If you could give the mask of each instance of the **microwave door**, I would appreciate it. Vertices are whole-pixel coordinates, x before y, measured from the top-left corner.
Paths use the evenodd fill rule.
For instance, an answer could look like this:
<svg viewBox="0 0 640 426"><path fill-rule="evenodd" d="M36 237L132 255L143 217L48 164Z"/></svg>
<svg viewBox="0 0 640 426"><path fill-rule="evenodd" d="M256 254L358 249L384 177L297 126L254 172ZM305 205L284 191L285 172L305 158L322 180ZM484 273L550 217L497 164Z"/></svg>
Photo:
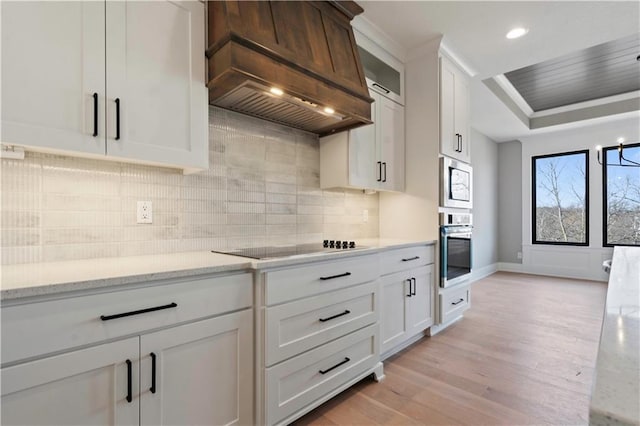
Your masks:
<svg viewBox="0 0 640 426"><path fill-rule="evenodd" d="M458 169L454 168L450 168L450 199L460 201L470 201L470 176L468 172Z"/></svg>

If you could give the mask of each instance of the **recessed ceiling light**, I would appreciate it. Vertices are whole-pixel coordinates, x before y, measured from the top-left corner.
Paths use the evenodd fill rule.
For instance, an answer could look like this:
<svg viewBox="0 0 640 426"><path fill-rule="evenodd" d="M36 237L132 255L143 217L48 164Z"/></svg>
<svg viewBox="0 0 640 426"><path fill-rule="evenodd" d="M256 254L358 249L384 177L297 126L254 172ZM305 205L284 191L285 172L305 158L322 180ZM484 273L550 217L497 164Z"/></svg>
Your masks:
<svg viewBox="0 0 640 426"><path fill-rule="evenodd" d="M335 110L333 108L329 107L325 107L324 110L325 113L330 114L334 114L335 112Z"/></svg>
<svg viewBox="0 0 640 426"><path fill-rule="evenodd" d="M284 91L280 89L275 87L272 87L270 90L271 93L275 95L279 96L283 95Z"/></svg>
<svg viewBox="0 0 640 426"><path fill-rule="evenodd" d="M525 28L519 27L518 27L509 31L505 36L509 39L515 39L520 37L528 33L529 30Z"/></svg>

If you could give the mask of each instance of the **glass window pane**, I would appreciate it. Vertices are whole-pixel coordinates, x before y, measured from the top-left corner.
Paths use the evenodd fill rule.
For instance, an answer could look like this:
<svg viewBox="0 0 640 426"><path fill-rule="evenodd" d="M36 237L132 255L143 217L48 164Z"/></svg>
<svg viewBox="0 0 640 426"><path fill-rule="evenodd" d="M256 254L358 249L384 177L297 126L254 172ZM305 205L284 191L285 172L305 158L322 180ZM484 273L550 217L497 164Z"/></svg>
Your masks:
<svg viewBox="0 0 640 426"><path fill-rule="evenodd" d="M579 245L588 245L588 151L575 152L533 157L532 161L533 171L533 243Z"/></svg>
<svg viewBox="0 0 640 426"><path fill-rule="evenodd" d="M605 232L605 245L640 245L640 168L633 163L640 163L640 144L624 146L622 161L619 157L618 147L605 148L603 156L606 160L606 166L604 170L605 194L606 200L604 204Z"/></svg>

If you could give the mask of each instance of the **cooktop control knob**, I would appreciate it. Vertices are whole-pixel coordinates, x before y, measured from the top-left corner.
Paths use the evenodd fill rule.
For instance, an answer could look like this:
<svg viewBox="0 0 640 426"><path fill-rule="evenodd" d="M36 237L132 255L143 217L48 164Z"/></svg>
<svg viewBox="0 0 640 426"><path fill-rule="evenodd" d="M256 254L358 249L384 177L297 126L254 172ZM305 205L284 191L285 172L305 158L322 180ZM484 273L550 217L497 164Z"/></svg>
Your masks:
<svg viewBox="0 0 640 426"><path fill-rule="evenodd" d="M350 243L349 241L349 248L355 248L356 244L355 246L355 241L351 241Z"/></svg>
<svg viewBox="0 0 640 426"><path fill-rule="evenodd" d="M343 249L347 249L348 247L348 240L347 242L346 240L342 242L342 247Z"/></svg>
<svg viewBox="0 0 640 426"><path fill-rule="evenodd" d="M329 240L324 240L323 243L323 247L325 248L329 247Z"/></svg>
<svg viewBox="0 0 640 426"><path fill-rule="evenodd" d="M330 248L334 248L335 247L335 243L334 240L330 240L329 242L329 246Z"/></svg>

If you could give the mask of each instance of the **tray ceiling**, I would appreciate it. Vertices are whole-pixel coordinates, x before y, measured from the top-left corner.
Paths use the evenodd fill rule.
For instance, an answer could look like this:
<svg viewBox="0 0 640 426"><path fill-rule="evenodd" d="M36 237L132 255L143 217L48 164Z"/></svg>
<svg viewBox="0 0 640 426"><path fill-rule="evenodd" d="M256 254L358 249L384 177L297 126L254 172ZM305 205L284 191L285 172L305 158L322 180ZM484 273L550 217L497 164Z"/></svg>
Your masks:
<svg viewBox="0 0 640 426"><path fill-rule="evenodd" d="M640 61L636 59L640 54L640 34L633 35L594 46L536 64L503 74L535 112L640 90Z"/></svg>

